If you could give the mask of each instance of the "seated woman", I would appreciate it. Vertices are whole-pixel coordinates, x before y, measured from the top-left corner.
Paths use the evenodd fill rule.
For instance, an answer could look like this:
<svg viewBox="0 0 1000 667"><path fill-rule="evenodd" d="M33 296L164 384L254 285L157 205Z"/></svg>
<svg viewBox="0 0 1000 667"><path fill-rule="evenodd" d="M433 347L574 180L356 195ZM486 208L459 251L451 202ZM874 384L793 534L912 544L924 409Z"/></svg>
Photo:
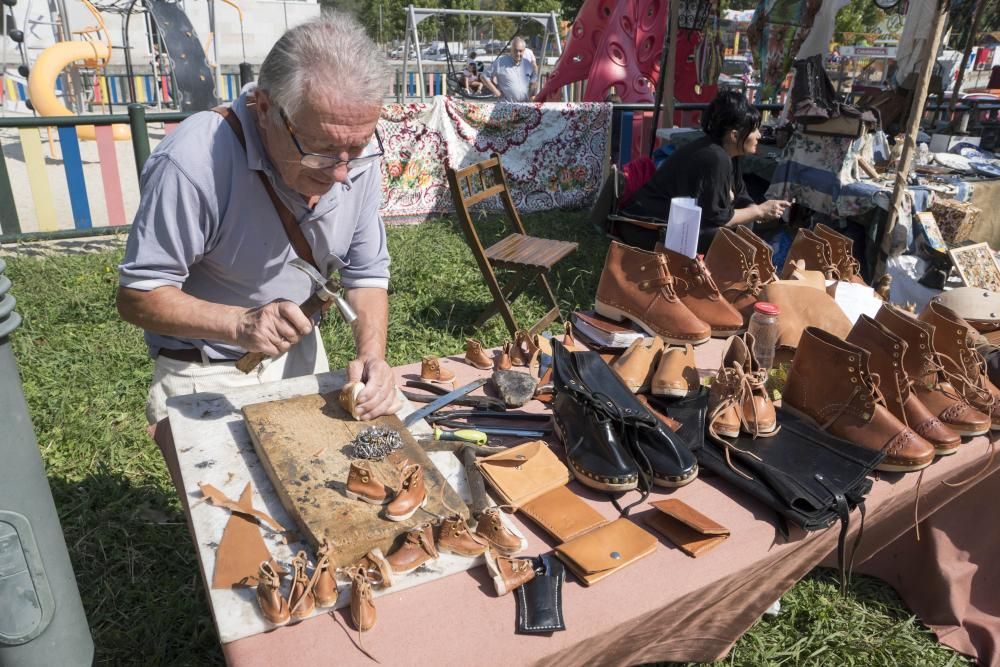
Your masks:
<svg viewBox="0 0 1000 667"><path fill-rule="evenodd" d="M629 216L666 220L672 197L692 197L702 209L698 253L705 253L719 227L750 224L757 220L773 220L781 217L791 203L783 200L770 200L758 205L748 195L739 163L739 156L754 154L759 136L760 112L740 93L729 91L720 93L710 104L700 120L706 136L677 149L657 170L647 183L639 189L621 212ZM662 241L657 231L622 224L619 229L623 242L652 251L657 241Z"/></svg>
<svg viewBox="0 0 1000 667"><path fill-rule="evenodd" d="M482 92L483 84L480 78L480 74L479 63L474 60L470 60L461 74L461 78L462 84L467 94L478 93Z"/></svg>

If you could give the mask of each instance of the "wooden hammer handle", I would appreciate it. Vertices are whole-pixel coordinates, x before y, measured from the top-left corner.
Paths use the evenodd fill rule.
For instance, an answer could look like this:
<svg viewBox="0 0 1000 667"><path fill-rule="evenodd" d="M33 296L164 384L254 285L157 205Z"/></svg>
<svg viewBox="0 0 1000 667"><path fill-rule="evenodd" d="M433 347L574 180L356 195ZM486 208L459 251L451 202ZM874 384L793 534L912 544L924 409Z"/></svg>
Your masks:
<svg viewBox="0 0 1000 667"><path fill-rule="evenodd" d="M245 374L248 374L258 367L269 356L259 352L246 352L236 363L236 368ZM303 314L306 318L311 320L322 308L324 303L315 293L299 306Z"/></svg>

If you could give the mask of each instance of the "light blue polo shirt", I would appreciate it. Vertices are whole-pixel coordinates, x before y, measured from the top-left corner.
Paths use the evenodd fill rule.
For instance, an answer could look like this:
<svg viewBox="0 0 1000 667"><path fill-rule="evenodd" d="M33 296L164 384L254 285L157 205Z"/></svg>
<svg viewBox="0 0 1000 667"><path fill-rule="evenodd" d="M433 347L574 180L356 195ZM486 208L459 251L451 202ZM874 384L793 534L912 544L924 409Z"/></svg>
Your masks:
<svg viewBox="0 0 1000 667"><path fill-rule="evenodd" d="M349 172L349 187L338 183L310 210L304 198L285 186L267 157L246 101L255 84L249 84L233 104L246 136L246 152L224 118L212 111L200 112L185 120L161 142L145 164L140 179L140 201L119 271L120 286L147 291L162 286L174 286L197 298L220 304L252 308L281 298L301 303L314 291L308 276L287 263L296 255L257 172L263 171L284 203L292 210L323 274L338 269L344 286L388 288L389 260L384 226L378 212L381 198L381 171L377 163ZM200 348L211 358L238 358L243 349L217 341L166 336L146 331L144 336L153 359L160 349ZM377 150L373 143L365 152Z"/></svg>

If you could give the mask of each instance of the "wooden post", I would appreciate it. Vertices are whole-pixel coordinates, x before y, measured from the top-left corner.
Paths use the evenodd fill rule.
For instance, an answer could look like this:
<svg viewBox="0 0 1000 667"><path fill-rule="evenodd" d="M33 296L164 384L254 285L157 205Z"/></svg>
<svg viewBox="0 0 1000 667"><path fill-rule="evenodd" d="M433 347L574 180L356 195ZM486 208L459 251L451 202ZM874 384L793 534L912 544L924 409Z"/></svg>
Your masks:
<svg viewBox="0 0 1000 667"><path fill-rule="evenodd" d="M954 111L957 104L961 86L963 81L971 51L976 41L976 35L978 31L985 4L982 0L976 0L973 14L971 30L963 50L963 56L949 103L948 110L949 123L953 129L957 125L954 115Z"/></svg>
<svg viewBox="0 0 1000 667"><path fill-rule="evenodd" d="M903 150L896 168L896 177L890 205L888 222L883 237L882 245L885 250L886 239L891 238L892 231L897 221L897 210L906 188L907 177L916 147L916 140L927 97L932 70L936 60L936 55L941 42L944 24L947 14L944 0L938 0L936 13L929 37L923 46L922 58L916 86L913 92L906 130Z"/></svg>

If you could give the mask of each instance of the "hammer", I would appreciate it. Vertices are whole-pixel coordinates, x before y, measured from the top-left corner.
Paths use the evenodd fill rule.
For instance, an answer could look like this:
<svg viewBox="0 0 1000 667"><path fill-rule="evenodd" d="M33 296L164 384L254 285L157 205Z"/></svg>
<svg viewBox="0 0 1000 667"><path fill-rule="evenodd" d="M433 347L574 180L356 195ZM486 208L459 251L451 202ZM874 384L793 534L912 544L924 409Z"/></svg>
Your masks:
<svg viewBox="0 0 1000 667"><path fill-rule="evenodd" d="M316 289L308 299L299 305L303 314L310 320L323 308L324 304L332 300L347 323L351 324L357 319L357 315L348 302L340 295L341 285L338 279L332 275L326 279L310 264L300 258L296 257L290 260L289 264L305 273L310 278ZM257 367L268 355L257 352L248 352L236 362L236 368L245 373L249 373Z"/></svg>

